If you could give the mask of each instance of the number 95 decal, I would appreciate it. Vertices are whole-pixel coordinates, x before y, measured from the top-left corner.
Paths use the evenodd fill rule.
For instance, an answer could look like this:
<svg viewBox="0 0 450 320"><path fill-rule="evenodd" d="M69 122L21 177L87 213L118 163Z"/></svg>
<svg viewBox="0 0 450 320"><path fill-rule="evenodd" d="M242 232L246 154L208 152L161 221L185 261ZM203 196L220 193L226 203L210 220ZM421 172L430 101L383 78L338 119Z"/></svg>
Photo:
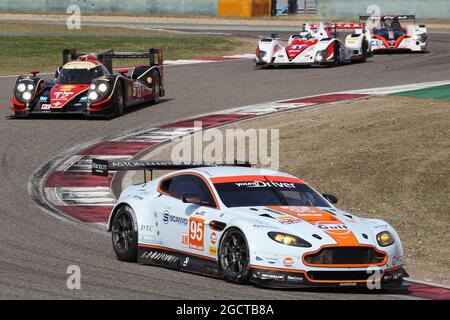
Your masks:
<svg viewBox="0 0 450 320"><path fill-rule="evenodd" d="M204 220L202 219L194 218L190 218L189 221L189 247L196 250L200 250L203 251L204 249Z"/></svg>

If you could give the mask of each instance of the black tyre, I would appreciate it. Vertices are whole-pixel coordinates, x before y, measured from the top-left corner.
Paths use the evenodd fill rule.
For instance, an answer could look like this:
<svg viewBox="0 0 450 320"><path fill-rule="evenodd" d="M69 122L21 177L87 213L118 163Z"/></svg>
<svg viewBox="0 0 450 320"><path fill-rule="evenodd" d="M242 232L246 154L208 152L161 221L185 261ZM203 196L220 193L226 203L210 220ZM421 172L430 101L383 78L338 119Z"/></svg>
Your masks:
<svg viewBox="0 0 450 320"><path fill-rule="evenodd" d="M159 73L157 71L153 71L151 75L152 81L151 87L153 91L153 102L156 103L160 102L160 98L161 84Z"/></svg>
<svg viewBox="0 0 450 320"><path fill-rule="evenodd" d="M250 256L248 244L244 234L238 228L230 228L224 235L220 244L219 253L220 264L225 280L230 282L244 284L242 283L247 283L250 277L250 272L249 268Z"/></svg>
<svg viewBox="0 0 450 320"><path fill-rule="evenodd" d="M340 46L338 42L336 40L334 43L334 59L333 57L334 62L333 64L334 66L338 66L341 62L340 57Z"/></svg>
<svg viewBox="0 0 450 320"><path fill-rule="evenodd" d="M365 38L362 42L362 53L363 57L367 57L368 55L368 51L369 45L367 40Z"/></svg>
<svg viewBox="0 0 450 320"><path fill-rule="evenodd" d="M136 262L137 258L138 247L137 245L138 241L138 237L137 224L134 217L135 217L133 210L127 206L121 206L118 210L113 220L112 227L112 242L115 253L118 259L122 261L131 262Z"/></svg>
<svg viewBox="0 0 450 320"><path fill-rule="evenodd" d="M118 116L122 115L124 110L125 104L125 99L124 94L123 85L121 81L118 81L118 82L115 89L113 100L113 102L114 116Z"/></svg>

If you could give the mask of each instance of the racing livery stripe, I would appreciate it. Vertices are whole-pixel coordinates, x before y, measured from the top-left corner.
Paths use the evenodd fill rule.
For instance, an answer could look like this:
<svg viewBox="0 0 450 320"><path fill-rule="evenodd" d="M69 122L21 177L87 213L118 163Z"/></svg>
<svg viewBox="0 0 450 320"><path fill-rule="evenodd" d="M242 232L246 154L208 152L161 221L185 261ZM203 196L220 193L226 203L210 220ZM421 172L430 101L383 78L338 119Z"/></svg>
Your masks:
<svg viewBox="0 0 450 320"><path fill-rule="evenodd" d="M268 206L268 208L297 217L311 224L323 229L326 233L336 241L338 246L358 246L360 245L353 233L346 227L344 228L345 224L337 218L326 212L314 207L301 206L294 209L292 207L278 206Z"/></svg>

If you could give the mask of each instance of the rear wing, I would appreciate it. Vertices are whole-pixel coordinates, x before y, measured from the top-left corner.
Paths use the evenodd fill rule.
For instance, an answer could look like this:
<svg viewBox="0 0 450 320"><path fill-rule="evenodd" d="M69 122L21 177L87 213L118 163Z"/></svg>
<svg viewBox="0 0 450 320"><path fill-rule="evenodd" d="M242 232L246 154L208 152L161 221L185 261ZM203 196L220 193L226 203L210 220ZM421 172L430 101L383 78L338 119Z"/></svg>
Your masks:
<svg viewBox="0 0 450 320"><path fill-rule="evenodd" d="M415 21L416 17L415 18L415 14L411 14L413 15L386 15L374 16L360 15L359 17L359 21L366 21L370 19L373 20L378 20L382 19L389 20L394 20L392 19L397 18L400 20L406 20L411 19Z"/></svg>
<svg viewBox="0 0 450 320"><path fill-rule="evenodd" d="M149 58L149 66L163 66L163 50L159 48L152 48L147 52L116 52L112 49L108 49L96 52L90 53L82 53L77 51L77 49L67 49L63 50L63 64L85 57L91 57L97 60L103 64L112 74L113 68L112 59L131 59L135 58L144 59Z"/></svg>
<svg viewBox="0 0 450 320"><path fill-rule="evenodd" d="M327 29L361 29L365 26L364 25L363 23L327 23L329 24L324 24L324 28ZM314 23L316 24L309 24L309 27L312 29L318 29L320 25L321 24Z"/></svg>
<svg viewBox="0 0 450 320"><path fill-rule="evenodd" d="M248 162L240 162L236 161L232 164L207 163L201 162L190 162L192 163L182 162L178 163L169 161L120 161L111 160L113 161L98 159L92 159L92 175L107 177L110 171L144 171L144 179L147 181L146 171L150 171L150 180L153 180L153 170L179 170L203 167L233 166L240 167L252 167Z"/></svg>

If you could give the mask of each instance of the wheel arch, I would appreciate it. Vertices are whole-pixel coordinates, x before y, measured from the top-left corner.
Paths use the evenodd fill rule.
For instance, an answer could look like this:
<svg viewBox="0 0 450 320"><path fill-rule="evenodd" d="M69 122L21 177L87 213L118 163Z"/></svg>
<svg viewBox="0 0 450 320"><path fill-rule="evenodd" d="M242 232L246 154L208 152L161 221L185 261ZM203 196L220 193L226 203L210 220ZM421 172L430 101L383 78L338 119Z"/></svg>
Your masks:
<svg viewBox="0 0 450 320"><path fill-rule="evenodd" d="M136 225L136 230L138 230L139 222L137 211L137 207L136 205L131 202L133 201L127 202L124 201L117 204L116 205L113 209L111 213L108 221L108 225L107 230L110 232L112 229L112 224L114 220L115 217L121 208L127 206L131 208L134 221Z"/></svg>

